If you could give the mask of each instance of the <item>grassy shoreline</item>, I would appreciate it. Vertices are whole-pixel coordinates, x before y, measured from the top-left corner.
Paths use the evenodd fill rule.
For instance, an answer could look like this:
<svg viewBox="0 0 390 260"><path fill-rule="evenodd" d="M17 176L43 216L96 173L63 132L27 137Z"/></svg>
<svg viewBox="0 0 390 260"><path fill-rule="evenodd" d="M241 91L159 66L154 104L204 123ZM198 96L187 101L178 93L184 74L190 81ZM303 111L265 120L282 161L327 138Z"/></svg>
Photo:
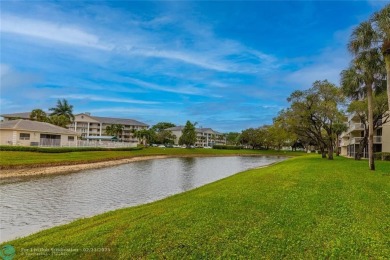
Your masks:
<svg viewBox="0 0 390 260"><path fill-rule="evenodd" d="M15 169L37 167L57 166L64 165L70 165L99 162L131 158L145 156L157 156L161 155L178 156L201 156L246 155L273 155L296 156L305 154L301 152L290 152L267 150L227 150L205 149L193 149L171 148L145 148L147 149L132 151L87 151L63 153L44 153L20 151L0 151L0 169Z"/></svg>
<svg viewBox="0 0 390 260"><path fill-rule="evenodd" d="M339 157L332 161L324 160L315 155L293 158L270 167L246 171L196 189L145 205L117 210L90 218L78 220L69 224L49 229L27 237L8 242L19 252L24 249L44 248L77 249L62 256L49 253L48 258L57 259L118 259L141 258L167 258L171 259L232 257L277 259L284 258L337 258L358 259L362 258L385 259L390 255L390 162L377 162L378 169L375 173L368 170L364 161L356 161ZM20 258L40 258L26 255Z"/></svg>

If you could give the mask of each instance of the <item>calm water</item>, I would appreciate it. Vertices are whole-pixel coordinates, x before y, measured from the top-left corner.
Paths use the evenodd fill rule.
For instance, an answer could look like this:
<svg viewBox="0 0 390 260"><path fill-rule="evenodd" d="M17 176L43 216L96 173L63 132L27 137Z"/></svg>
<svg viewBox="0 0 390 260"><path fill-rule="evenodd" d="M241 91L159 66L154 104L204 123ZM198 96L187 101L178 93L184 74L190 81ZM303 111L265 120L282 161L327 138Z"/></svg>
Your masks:
<svg viewBox="0 0 390 260"><path fill-rule="evenodd" d="M90 170L72 174L21 179L4 180L0 181L0 241L4 241L27 235L37 231L70 222L79 218L91 216L111 210L151 202L175 194L192 189L223 178L244 170L265 165L286 159L282 157L222 157L200 158L178 158L142 161L104 169Z"/></svg>

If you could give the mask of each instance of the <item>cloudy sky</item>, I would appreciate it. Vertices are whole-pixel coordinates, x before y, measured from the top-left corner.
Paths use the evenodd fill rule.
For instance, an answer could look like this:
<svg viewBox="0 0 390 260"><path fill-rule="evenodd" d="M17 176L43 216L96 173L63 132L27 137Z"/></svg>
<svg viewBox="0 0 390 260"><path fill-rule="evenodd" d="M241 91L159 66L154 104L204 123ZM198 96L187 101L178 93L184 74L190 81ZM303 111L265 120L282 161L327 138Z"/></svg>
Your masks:
<svg viewBox="0 0 390 260"><path fill-rule="evenodd" d="M1 1L1 96L0 103L1 113L24 112L37 108L46 109L55 105L57 99L65 98L74 106L74 113L89 112L95 115L136 119L152 125L160 121L169 121L179 125L190 119L199 125L221 131L237 131L270 123L279 110L287 106L286 99L293 90L309 88L313 81L327 79L338 84L340 71L348 65L350 58L346 46L352 28L385 5L385 1L200 1L110 1Z"/></svg>

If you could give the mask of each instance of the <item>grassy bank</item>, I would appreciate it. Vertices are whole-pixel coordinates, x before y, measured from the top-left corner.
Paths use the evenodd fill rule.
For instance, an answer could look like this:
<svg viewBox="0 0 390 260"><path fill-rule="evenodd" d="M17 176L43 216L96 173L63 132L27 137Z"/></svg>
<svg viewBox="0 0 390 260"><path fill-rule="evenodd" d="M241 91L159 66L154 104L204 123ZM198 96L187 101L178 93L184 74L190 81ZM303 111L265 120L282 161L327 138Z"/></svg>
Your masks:
<svg viewBox="0 0 390 260"><path fill-rule="evenodd" d="M267 168L250 170L188 192L184 193L153 203L111 212L91 218L79 220L70 224L50 229L25 238L6 243L13 245L20 256L24 250L59 248L75 250L64 255L51 255L53 259L115 259L154 258L187 259L230 257L279 259L283 258L296 259L341 258L348 259L387 259L390 253L390 162L377 162L377 172L367 171L367 162L340 158L330 161L324 160L316 156L304 156L294 158Z"/></svg>
<svg viewBox="0 0 390 260"><path fill-rule="evenodd" d="M87 151L63 153L44 153L20 151L0 151L0 168L4 169L16 167L26 167L52 165L64 165L71 164L95 162L109 160L128 158L139 156L164 155L230 155L241 154L246 155L250 154L263 155L301 155L305 153L297 152L279 152L271 150L226 150L204 149L193 149L171 148L145 148L145 149L133 151Z"/></svg>

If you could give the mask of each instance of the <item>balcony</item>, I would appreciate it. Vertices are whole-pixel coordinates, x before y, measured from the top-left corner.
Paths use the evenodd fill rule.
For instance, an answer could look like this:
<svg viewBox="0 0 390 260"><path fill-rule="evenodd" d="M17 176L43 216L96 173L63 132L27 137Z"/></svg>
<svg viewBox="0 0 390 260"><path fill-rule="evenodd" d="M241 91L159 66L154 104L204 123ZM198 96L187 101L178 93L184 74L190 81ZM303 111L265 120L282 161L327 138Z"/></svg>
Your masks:
<svg viewBox="0 0 390 260"><path fill-rule="evenodd" d="M364 129L364 124L360 123L354 123L350 125L348 132L359 131L363 131Z"/></svg>
<svg viewBox="0 0 390 260"><path fill-rule="evenodd" d="M356 138L351 138L350 144L360 144L361 140L363 140L363 137L354 137ZM373 142L374 144L378 144L382 143L382 136L374 136L373 138Z"/></svg>
<svg viewBox="0 0 390 260"><path fill-rule="evenodd" d="M374 136L373 139L374 144L376 143L379 144L377 143L382 143L382 136Z"/></svg>
<svg viewBox="0 0 390 260"><path fill-rule="evenodd" d="M351 138L350 143L351 144L360 144L360 143L363 139L363 137L354 137L356 138Z"/></svg>

